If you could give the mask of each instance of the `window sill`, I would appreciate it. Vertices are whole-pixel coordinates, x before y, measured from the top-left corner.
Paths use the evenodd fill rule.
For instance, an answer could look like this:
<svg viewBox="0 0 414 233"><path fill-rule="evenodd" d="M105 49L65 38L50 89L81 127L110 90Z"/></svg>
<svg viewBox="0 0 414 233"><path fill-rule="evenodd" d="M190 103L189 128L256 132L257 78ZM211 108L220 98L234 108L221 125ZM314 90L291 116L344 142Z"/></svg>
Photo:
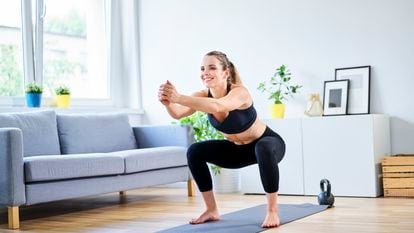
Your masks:
<svg viewBox="0 0 414 233"><path fill-rule="evenodd" d="M114 107L92 106L76 106L68 108L47 107L32 108L20 106L0 106L0 113L21 112L27 112L47 110L53 110L58 113L66 113L70 114L85 113L113 113L118 112L125 113L129 115L141 115L145 114L143 109L120 108Z"/></svg>
<svg viewBox="0 0 414 233"><path fill-rule="evenodd" d="M72 99L71 104L69 108L57 108L54 99L49 97L42 98L42 106L39 108L31 108L27 107L25 102L25 98L21 97L9 98L0 97L0 113L9 112L25 112L47 110L53 110L59 113L110 113L119 112L126 113L130 115L143 115L145 111L141 108L131 108L115 107L113 101L110 99Z"/></svg>

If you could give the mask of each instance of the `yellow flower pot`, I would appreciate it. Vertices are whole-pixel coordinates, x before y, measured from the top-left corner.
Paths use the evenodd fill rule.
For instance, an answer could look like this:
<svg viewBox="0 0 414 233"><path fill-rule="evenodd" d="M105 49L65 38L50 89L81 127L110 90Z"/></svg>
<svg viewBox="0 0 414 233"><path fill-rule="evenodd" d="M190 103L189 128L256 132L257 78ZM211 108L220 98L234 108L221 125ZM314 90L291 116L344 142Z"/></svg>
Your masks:
<svg viewBox="0 0 414 233"><path fill-rule="evenodd" d="M70 95L57 95L56 98L56 103L58 108L68 108L70 105Z"/></svg>
<svg viewBox="0 0 414 233"><path fill-rule="evenodd" d="M285 105L283 104L274 104L270 106L270 109L272 118L284 118L285 109Z"/></svg>

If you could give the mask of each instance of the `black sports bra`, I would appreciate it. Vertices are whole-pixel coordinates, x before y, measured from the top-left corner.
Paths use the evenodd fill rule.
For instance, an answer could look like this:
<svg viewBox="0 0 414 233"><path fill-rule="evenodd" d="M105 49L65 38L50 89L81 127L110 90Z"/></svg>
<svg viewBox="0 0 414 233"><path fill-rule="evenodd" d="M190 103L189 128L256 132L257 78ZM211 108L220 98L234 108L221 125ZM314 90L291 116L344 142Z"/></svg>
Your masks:
<svg viewBox="0 0 414 233"><path fill-rule="evenodd" d="M257 117L257 113L252 103L252 105L246 109L239 110L239 109L234 110L230 111L227 117L220 123L212 114L208 113L208 119L212 126L218 130L224 133L229 134L233 134L240 133L248 129L255 121ZM212 97L210 90L208 90L208 97ZM227 88L227 94L230 90L230 84Z"/></svg>

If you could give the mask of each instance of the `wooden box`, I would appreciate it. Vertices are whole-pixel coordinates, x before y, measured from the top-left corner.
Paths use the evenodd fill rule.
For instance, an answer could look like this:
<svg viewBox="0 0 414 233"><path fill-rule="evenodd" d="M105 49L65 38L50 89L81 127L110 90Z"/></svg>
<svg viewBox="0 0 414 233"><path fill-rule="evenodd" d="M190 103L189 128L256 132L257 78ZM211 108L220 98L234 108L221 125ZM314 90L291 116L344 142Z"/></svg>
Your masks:
<svg viewBox="0 0 414 233"><path fill-rule="evenodd" d="M414 197L414 155L398 155L384 158L382 163L384 194L385 197Z"/></svg>

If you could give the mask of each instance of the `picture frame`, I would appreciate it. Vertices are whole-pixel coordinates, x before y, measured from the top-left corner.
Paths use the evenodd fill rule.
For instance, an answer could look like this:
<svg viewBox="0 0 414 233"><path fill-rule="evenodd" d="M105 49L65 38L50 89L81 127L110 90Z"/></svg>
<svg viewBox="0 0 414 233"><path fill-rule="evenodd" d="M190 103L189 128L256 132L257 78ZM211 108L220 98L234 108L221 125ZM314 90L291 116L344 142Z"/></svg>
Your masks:
<svg viewBox="0 0 414 233"><path fill-rule="evenodd" d="M349 84L349 95L348 114L352 115L355 114L370 114L370 84L371 66L359 66L355 67L339 68L335 69L335 80L343 80L348 79L350 83Z"/></svg>
<svg viewBox="0 0 414 233"><path fill-rule="evenodd" d="M348 103L349 80L346 79L342 80L337 80L325 81L324 84L323 109L323 116L343 115L347 115Z"/></svg>

